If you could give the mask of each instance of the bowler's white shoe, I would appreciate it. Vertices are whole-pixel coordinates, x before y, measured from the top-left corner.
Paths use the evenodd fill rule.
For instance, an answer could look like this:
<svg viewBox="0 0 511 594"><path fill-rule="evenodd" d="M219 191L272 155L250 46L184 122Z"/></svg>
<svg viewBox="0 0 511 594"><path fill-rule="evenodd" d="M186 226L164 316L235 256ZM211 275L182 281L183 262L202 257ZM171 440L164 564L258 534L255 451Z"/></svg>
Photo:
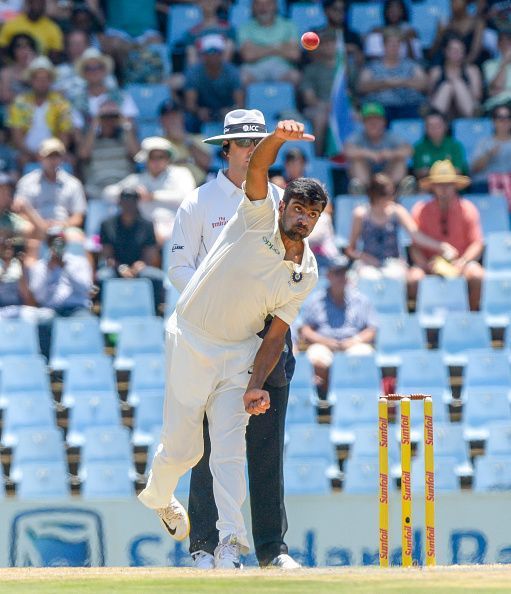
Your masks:
<svg viewBox="0 0 511 594"><path fill-rule="evenodd" d="M231 535L224 538L215 549L214 555L215 567L221 569L241 569L242 567L240 560L241 545L239 544L236 536Z"/></svg>
<svg viewBox="0 0 511 594"><path fill-rule="evenodd" d="M193 563L195 568L204 570L211 569L215 568L215 559L213 555L205 551L197 551L192 554Z"/></svg>
<svg viewBox="0 0 511 594"><path fill-rule="evenodd" d="M290 555L286 554L281 554L274 558L270 564L270 566L277 567L286 570L293 570L301 568L301 565L293 559Z"/></svg>
<svg viewBox="0 0 511 594"><path fill-rule="evenodd" d="M189 517L185 509L173 495L169 505L169 506L157 509L156 511L168 533L177 541L182 541L189 535L190 527Z"/></svg>

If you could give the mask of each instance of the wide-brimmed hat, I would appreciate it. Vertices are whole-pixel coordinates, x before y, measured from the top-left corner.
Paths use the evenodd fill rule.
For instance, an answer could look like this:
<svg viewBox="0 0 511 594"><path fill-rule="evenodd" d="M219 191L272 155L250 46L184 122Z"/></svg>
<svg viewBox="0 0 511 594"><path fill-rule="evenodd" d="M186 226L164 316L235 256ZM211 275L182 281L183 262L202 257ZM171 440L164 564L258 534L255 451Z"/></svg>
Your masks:
<svg viewBox="0 0 511 594"><path fill-rule="evenodd" d="M449 184L454 183L458 189L463 189L470 185L471 181L469 177L458 174L450 160L441 160L435 162L430 169L429 175L421 180L420 185L423 190L430 190L432 184Z"/></svg>
<svg viewBox="0 0 511 594"><path fill-rule="evenodd" d="M83 77L85 65L89 62L95 61L96 62L100 62L104 64L107 73L110 74L113 72L114 63L111 57L101 52L96 48L90 47L85 50L80 58L77 60L75 68L79 76Z"/></svg>
<svg viewBox="0 0 511 594"><path fill-rule="evenodd" d="M255 110L236 109L227 113L224 120L224 133L220 135L214 136L203 140L203 142L218 145L222 145L224 141L240 138L265 138L268 134L265 119L261 111Z"/></svg>
<svg viewBox="0 0 511 594"><path fill-rule="evenodd" d="M26 69L24 70L23 75L24 80L29 81L34 72L41 70L47 71L55 79L55 69L51 61L45 56L38 56L32 60Z"/></svg>
<svg viewBox="0 0 511 594"><path fill-rule="evenodd" d="M199 42L199 51L202 53L221 53L226 49L226 44L225 40L223 36L219 34L210 34L203 37Z"/></svg>
<svg viewBox="0 0 511 594"><path fill-rule="evenodd" d="M170 141L162 137L155 137L149 137L143 140L141 144L141 148L135 156L134 159L139 163L143 163L147 161L149 156L150 152L155 150L164 151L168 153L170 159L175 152L174 147Z"/></svg>

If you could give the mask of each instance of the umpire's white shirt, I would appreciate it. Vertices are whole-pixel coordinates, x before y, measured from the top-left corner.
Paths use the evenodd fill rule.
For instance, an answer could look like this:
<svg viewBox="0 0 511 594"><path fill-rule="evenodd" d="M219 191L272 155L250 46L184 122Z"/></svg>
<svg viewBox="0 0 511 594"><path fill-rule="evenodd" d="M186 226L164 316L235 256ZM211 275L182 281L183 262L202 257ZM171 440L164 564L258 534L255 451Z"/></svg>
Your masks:
<svg viewBox="0 0 511 594"><path fill-rule="evenodd" d="M194 273L211 249L214 243L227 223L234 215L244 195L242 190L230 181L220 169L216 178L195 189L193 193L182 202L177 213L170 242L171 251L168 274L172 285L181 293L192 277ZM275 202L278 204L283 194L283 190L275 185L270 184Z"/></svg>
<svg viewBox="0 0 511 594"><path fill-rule="evenodd" d="M277 316L290 325L297 316L300 306L317 282L318 274L316 260L305 238L304 243L304 253L300 264L285 260L285 248L281 238L278 222L278 205L275 199L273 188L269 185L267 197L263 200L252 202L244 195L237 210L183 291L176 307L177 315L201 332L224 341L237 342L249 339L262 329L267 315Z"/></svg>

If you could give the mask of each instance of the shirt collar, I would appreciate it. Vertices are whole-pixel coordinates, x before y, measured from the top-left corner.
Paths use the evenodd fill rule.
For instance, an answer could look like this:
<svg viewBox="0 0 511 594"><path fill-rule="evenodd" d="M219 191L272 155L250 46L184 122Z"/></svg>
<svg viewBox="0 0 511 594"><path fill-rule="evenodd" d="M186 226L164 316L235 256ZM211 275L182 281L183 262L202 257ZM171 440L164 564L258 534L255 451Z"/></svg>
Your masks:
<svg viewBox="0 0 511 594"><path fill-rule="evenodd" d="M237 187L224 173L222 170L219 170L216 179L219 186L223 193L227 196L235 196L239 197L243 195L242 189Z"/></svg>

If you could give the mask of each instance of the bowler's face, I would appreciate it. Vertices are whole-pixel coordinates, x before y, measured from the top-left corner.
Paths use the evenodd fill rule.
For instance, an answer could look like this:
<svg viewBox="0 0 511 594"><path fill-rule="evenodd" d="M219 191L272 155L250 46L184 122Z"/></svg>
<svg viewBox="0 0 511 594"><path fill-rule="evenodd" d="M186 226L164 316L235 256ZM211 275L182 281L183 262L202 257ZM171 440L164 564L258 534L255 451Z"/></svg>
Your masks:
<svg viewBox="0 0 511 594"><path fill-rule="evenodd" d="M282 200L279 206L280 222L280 228L288 238L294 241L298 241L309 236L318 221L322 211L322 206L318 204L308 204L297 198L291 198L287 205Z"/></svg>

